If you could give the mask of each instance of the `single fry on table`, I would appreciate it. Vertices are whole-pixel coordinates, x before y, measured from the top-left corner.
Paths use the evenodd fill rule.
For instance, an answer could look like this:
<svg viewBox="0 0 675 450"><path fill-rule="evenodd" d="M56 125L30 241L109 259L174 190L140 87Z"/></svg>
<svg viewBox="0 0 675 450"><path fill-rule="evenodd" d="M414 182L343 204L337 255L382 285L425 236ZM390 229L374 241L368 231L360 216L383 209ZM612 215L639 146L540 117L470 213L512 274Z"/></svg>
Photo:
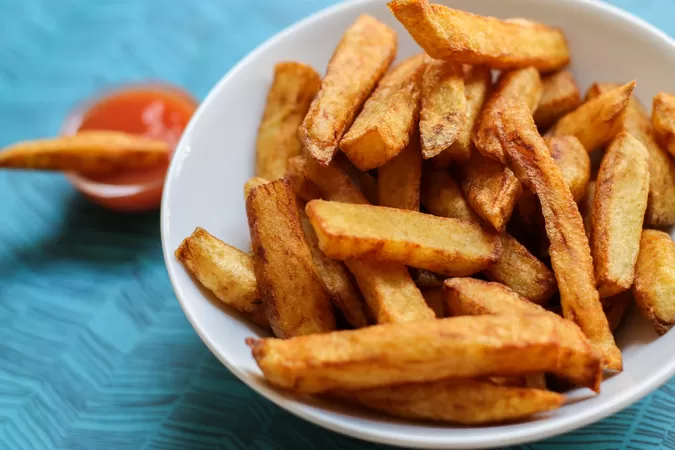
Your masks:
<svg viewBox="0 0 675 450"><path fill-rule="evenodd" d="M340 148L359 170L366 171L382 166L401 152L409 144L411 135L418 124L420 103L421 81L425 66L424 54L419 54L405 60L396 66L380 80L375 90L365 103L363 108L339 143Z"/></svg>
<svg viewBox="0 0 675 450"><path fill-rule="evenodd" d="M339 141L352 124L358 112L394 59L397 48L397 39L395 31L371 16L361 15L345 32L330 61L319 91L301 125L299 132L300 141L315 160L324 165L330 162L338 148Z"/></svg>
<svg viewBox="0 0 675 450"><path fill-rule="evenodd" d="M311 103L319 89L322 77L311 67L298 62L289 61L277 63L274 69L274 77L267 96L267 102L258 131L256 146L256 175L271 180L279 178L285 175L288 160L301 153L301 146L298 137L298 129L309 109Z"/></svg>

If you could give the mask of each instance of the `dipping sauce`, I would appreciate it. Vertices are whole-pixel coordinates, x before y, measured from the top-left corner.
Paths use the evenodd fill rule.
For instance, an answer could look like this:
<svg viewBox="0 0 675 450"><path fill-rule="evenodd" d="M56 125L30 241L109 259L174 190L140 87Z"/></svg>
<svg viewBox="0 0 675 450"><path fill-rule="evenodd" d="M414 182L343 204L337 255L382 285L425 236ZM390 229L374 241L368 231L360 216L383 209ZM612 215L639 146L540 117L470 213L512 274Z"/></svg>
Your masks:
<svg viewBox="0 0 675 450"><path fill-rule="evenodd" d="M68 135L74 134L81 130L118 130L164 140L174 149L198 104L191 96L182 90L168 85L156 84L136 85L108 93L77 108L67 119L61 134ZM169 162L168 160L152 169L111 174L97 177L89 177L71 173L66 175L77 189L93 202L114 210L132 212L159 208L164 180Z"/></svg>

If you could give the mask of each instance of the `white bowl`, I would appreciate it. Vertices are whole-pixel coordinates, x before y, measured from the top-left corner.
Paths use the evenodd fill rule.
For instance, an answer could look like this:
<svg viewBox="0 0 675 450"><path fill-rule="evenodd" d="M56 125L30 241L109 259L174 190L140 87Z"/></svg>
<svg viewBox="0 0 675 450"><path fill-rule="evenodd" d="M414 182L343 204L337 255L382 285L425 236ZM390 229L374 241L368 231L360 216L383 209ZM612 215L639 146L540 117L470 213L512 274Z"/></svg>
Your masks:
<svg viewBox="0 0 675 450"><path fill-rule="evenodd" d="M165 184L161 218L162 242L165 260L174 290L190 322L211 351L239 378L259 393L283 408L318 425L359 438L393 445L430 448L482 448L514 444L541 439L572 430L603 418L633 403L668 380L675 372L675 331L659 338L635 312L624 324L617 340L623 351L625 371L602 383L602 393L596 396L582 389L573 392L569 403L554 413L522 423L485 427L462 427L404 421L341 407L323 401L301 399L273 388L265 383L244 341L245 337L264 335L262 330L246 322L198 286L175 259L173 253L181 241L199 225L239 249L249 250L249 234L244 204L243 184L254 172L254 146L257 128L275 63L284 60L297 60L311 65L323 73L333 50L345 29L362 13L370 14L395 28L399 34L399 60L420 50L388 10L384 0L355 0L326 9L288 28L270 39L235 66L213 89L193 117L176 151ZM638 81L636 94L645 105L651 105L652 96L661 90L675 91L672 80L675 70L675 44L665 34L646 23L614 7L587 0L449 0L441 2L453 7L477 13L502 17L523 17L561 27L566 31L572 51L572 69L582 89L594 81Z"/></svg>

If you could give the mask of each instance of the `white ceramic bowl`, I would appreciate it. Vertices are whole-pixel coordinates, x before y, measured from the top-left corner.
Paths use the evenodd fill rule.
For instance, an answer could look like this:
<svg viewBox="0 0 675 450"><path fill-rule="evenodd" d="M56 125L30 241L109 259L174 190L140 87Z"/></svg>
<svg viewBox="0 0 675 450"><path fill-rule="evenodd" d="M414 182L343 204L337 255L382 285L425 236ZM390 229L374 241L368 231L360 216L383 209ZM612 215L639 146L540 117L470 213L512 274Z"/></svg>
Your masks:
<svg viewBox="0 0 675 450"><path fill-rule="evenodd" d="M668 380L675 372L675 331L659 338L635 312L624 324L617 340L623 351L625 371L603 383L601 395L591 396L588 390L573 391L571 402L551 414L523 423L473 428L402 421L357 410L348 410L326 402L302 400L266 385L244 341L247 336L259 336L265 333L221 305L195 283L172 255L181 241L199 225L239 249L249 249L249 235L244 205L243 184L254 172L254 145L257 128L275 63L282 60L297 60L312 65L322 74L342 33L359 14L368 13L394 27L399 33L399 60L420 50L387 9L384 0L358 0L340 4L315 14L274 36L235 66L212 90L192 119L177 149L166 180L161 214L162 242L167 268L177 296L189 320L211 351L239 378L262 395L292 413L330 429L363 439L401 446L432 448L482 448L508 445L541 439L577 428L605 417L633 403ZM594 81L626 81L638 79L636 94L644 104L651 105L651 97L660 90L675 91L672 80L675 73L675 44L665 34L644 22L616 8L588 0L447 0L441 2L460 9L504 18L523 17L561 27L566 31L572 51L572 69L582 89Z"/></svg>

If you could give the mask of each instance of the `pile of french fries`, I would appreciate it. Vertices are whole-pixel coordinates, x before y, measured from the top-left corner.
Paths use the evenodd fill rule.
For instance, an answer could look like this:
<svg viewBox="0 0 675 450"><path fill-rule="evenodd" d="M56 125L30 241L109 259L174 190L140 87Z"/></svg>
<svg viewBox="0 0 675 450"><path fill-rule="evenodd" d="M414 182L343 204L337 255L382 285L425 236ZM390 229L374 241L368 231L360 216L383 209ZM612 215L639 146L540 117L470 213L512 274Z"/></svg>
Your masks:
<svg viewBox="0 0 675 450"><path fill-rule="evenodd" d="M604 371L622 371L622 356L612 334L633 302L662 335L675 324L675 244L667 233L642 227L673 225L675 215L675 95L657 94L651 119L633 96L635 80L622 85L595 83L583 101L572 74L564 69L571 59L563 31L522 19L502 20L470 14L420 0L392 0L388 6L424 51L389 68L398 50L396 32L370 16L360 16L344 33L322 78L312 68L296 61L277 64L257 142L257 175L245 184L246 207L252 242L252 254L235 249L199 228L180 245L175 255L195 277L219 299L277 337L246 340L265 378L276 387L346 401L398 417L469 424L513 421L560 407L566 398L551 385L581 386L599 393ZM604 152L599 167L591 165L590 152ZM493 85L492 70L502 70Z"/></svg>

